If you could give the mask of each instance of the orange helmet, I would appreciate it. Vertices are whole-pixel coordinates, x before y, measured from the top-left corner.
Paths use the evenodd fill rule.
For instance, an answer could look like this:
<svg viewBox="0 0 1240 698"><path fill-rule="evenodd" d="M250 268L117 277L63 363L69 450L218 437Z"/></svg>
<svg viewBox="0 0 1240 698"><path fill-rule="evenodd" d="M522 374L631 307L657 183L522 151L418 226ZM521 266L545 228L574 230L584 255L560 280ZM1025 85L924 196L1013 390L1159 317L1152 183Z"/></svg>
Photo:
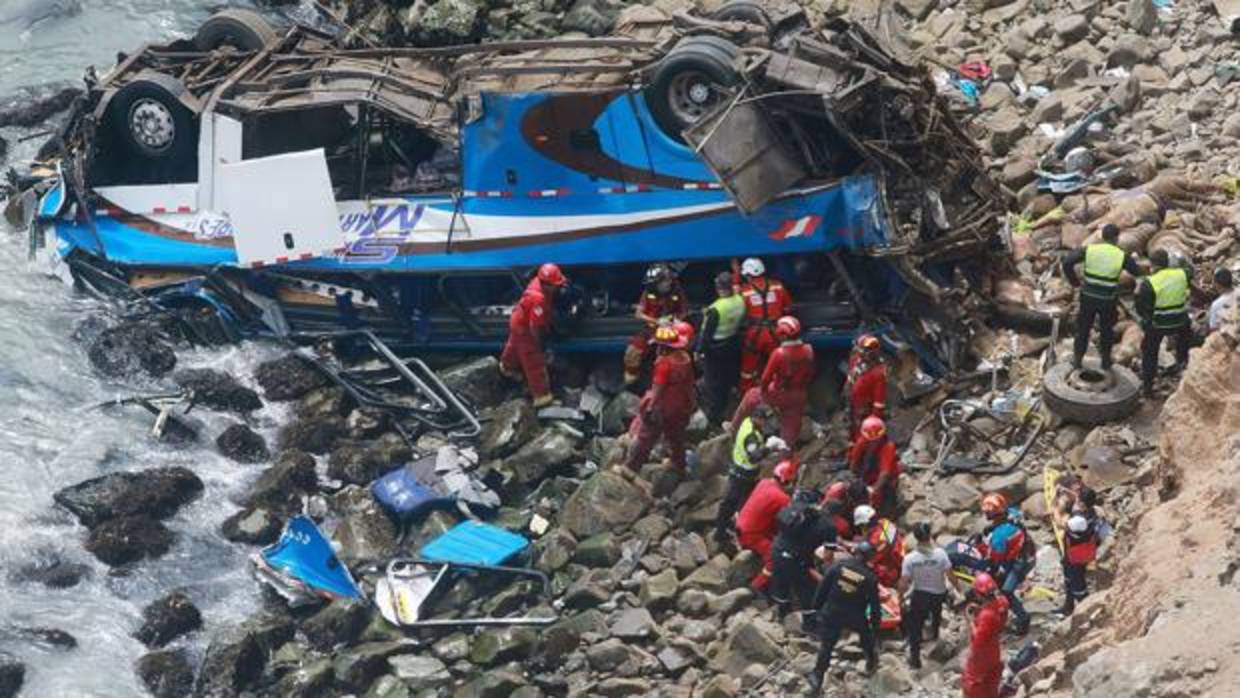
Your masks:
<svg viewBox="0 0 1240 698"><path fill-rule="evenodd" d="M998 585L992 576L987 573L983 572L976 575L973 582L972 589L976 594L983 596L989 596L995 593L998 589Z"/></svg>
<svg viewBox="0 0 1240 698"><path fill-rule="evenodd" d="M657 327L654 338L656 344L673 347L680 341L680 335L674 326L669 324L664 324Z"/></svg>
<svg viewBox="0 0 1240 698"><path fill-rule="evenodd" d="M540 266L537 276L540 282L556 286L564 286L568 284L568 279L562 272L558 265L551 263L546 263Z"/></svg>
<svg viewBox="0 0 1240 698"><path fill-rule="evenodd" d="M881 346L880 340L874 335L870 334L863 334L858 336L855 342L856 349L867 354L872 354L876 353L880 350Z"/></svg>
<svg viewBox="0 0 1240 698"><path fill-rule="evenodd" d="M773 473L776 479L785 485L789 484L795 480L798 468L796 460L786 459L779 462L775 467Z"/></svg>
<svg viewBox="0 0 1240 698"><path fill-rule="evenodd" d="M860 434L863 439L867 441L874 441L882 437L886 434L886 429L884 421L880 418L876 416L871 416L864 419L860 428Z"/></svg>
<svg viewBox="0 0 1240 698"><path fill-rule="evenodd" d="M1000 493L989 493L984 496L982 500L981 507L983 514L988 518L993 519L1003 515L1009 506L1006 497Z"/></svg>
<svg viewBox="0 0 1240 698"><path fill-rule="evenodd" d="M673 348L684 349L688 347L692 342L695 332L694 328L692 324L682 320L673 323L673 330L677 333L678 337L677 341L671 345Z"/></svg>
<svg viewBox="0 0 1240 698"><path fill-rule="evenodd" d="M792 316L783 316L777 320L775 329L777 337L781 339L795 339L799 337L801 333L801 324L799 320Z"/></svg>

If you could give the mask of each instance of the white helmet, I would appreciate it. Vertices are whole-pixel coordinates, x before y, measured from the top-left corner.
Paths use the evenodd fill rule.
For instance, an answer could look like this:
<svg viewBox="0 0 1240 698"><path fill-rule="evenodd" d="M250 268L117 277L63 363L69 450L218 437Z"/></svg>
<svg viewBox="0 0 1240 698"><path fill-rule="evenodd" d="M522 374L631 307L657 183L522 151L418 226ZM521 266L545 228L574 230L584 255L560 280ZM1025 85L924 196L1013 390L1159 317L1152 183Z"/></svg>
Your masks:
<svg viewBox="0 0 1240 698"><path fill-rule="evenodd" d="M1078 515L1074 515L1067 521L1067 526L1070 532L1079 534L1085 532L1088 528L1088 521L1084 516Z"/></svg>
<svg viewBox="0 0 1240 698"><path fill-rule="evenodd" d="M873 520L876 515L875 509L868 505L859 505L854 509L853 520L855 526L863 526L867 525Z"/></svg>
<svg viewBox="0 0 1240 698"><path fill-rule="evenodd" d="M744 260L741 267L741 272L744 277L758 277L764 275L765 271L765 267L762 261L755 257L751 257Z"/></svg>

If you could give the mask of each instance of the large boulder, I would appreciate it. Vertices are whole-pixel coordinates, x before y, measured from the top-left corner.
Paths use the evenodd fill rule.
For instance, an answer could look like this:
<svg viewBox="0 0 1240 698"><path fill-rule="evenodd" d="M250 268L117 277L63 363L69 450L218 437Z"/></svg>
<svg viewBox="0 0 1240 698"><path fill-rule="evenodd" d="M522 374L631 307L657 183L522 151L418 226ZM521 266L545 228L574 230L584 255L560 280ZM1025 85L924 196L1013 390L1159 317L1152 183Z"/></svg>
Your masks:
<svg viewBox="0 0 1240 698"><path fill-rule="evenodd" d="M266 442L263 437L244 424L237 423L229 426L218 436L215 443L221 454L236 462L250 464L263 462L269 460L270 454Z"/></svg>
<svg viewBox="0 0 1240 698"><path fill-rule="evenodd" d="M173 380L182 388L193 392L193 396L195 404L214 409L239 413L247 413L261 408L263 404L256 391L243 385L232 374L213 369L185 369L174 373Z"/></svg>
<svg viewBox="0 0 1240 698"><path fill-rule="evenodd" d="M494 357L487 356L454 366L440 373L440 378L448 388L474 405L480 407L500 404L507 389L500 373L498 360Z"/></svg>
<svg viewBox="0 0 1240 698"><path fill-rule="evenodd" d="M328 385L330 381L314 364L302 357L291 354L284 357L262 363L255 369L255 377L268 399L276 401L286 401L299 399L314 389Z"/></svg>
<svg viewBox="0 0 1240 698"><path fill-rule="evenodd" d="M718 657L719 667L730 675L739 678L750 665L757 664L768 666L779 660L784 655L781 647L782 633L779 629L756 618L741 621L735 625L727 637L724 652Z"/></svg>
<svg viewBox="0 0 1240 698"><path fill-rule="evenodd" d="M301 509L301 496L315 492L317 488L317 476L314 458L305 452L294 449L279 452L273 466L264 471L250 489L245 504L252 506L264 506L287 514L298 513Z"/></svg>
<svg viewBox="0 0 1240 698"><path fill-rule="evenodd" d="M142 372L155 377L164 376L176 366L176 354L162 329L153 322L130 322L103 331L88 348L88 358L99 371L107 376L122 377Z"/></svg>
<svg viewBox="0 0 1240 698"><path fill-rule="evenodd" d="M301 629L311 647L326 652L337 646L350 644L357 640L369 622L371 612L367 603L354 599L338 599L327 605L304 622Z"/></svg>
<svg viewBox="0 0 1240 698"><path fill-rule="evenodd" d="M197 497L205 489L202 481L189 469L177 466L134 472L114 473L90 479L58 491L54 496L55 501L75 515L84 526L93 527L111 519L124 516L139 515L160 519L170 517L183 505Z"/></svg>
<svg viewBox="0 0 1240 698"><path fill-rule="evenodd" d="M318 418L299 418L283 427L277 440L281 449L296 449L312 454L324 454L332 450L336 443L347 431L347 423L342 415Z"/></svg>
<svg viewBox="0 0 1240 698"><path fill-rule="evenodd" d="M14 698L18 696L24 683L26 671L25 664L7 655L0 654L0 698Z"/></svg>
<svg viewBox="0 0 1240 698"><path fill-rule="evenodd" d="M560 523L580 539L586 538L602 532L623 530L641 518L652 504L651 496L621 475L611 471L600 471L588 479L569 497L560 515Z"/></svg>
<svg viewBox="0 0 1240 698"><path fill-rule="evenodd" d="M18 583L36 583L54 589L62 589L76 586L82 579L90 576L91 568L85 564L66 561L55 556L42 556L36 560L19 566L9 574L10 581Z"/></svg>
<svg viewBox="0 0 1240 698"><path fill-rule="evenodd" d="M328 476L352 484L367 485L384 474L408 462L412 455L411 449L398 435L389 433L369 443L348 443L339 445L329 456Z"/></svg>
<svg viewBox="0 0 1240 698"><path fill-rule="evenodd" d="M532 439L537 431L538 423L536 413L529 400L515 399L503 403L492 413L491 418L484 427L479 439L478 453L484 459L501 458L515 452Z"/></svg>
<svg viewBox="0 0 1240 698"><path fill-rule="evenodd" d="M146 606L143 612L144 623L133 636L149 648L161 648L176 638L201 628L203 623L201 613L184 592L174 592Z"/></svg>
<svg viewBox="0 0 1240 698"><path fill-rule="evenodd" d="M232 542L254 545L265 545L275 542L278 538L283 526L282 518L268 508L260 506L249 506L232 515L221 524L220 530L223 537Z"/></svg>
<svg viewBox="0 0 1240 698"><path fill-rule="evenodd" d="M232 698L254 688L263 671L265 664L274 650L292 639L295 629L293 621L286 617L275 615L261 615L218 634L211 640L202 663L194 695L203 698Z"/></svg>
<svg viewBox="0 0 1240 698"><path fill-rule="evenodd" d="M170 549L176 537L162 522L144 515L137 515L111 519L91 529L85 545L86 550L106 564L113 566L125 565L146 558L160 557Z"/></svg>
<svg viewBox="0 0 1240 698"><path fill-rule="evenodd" d="M366 488L350 485L331 499L332 509L342 515L331 536L339 545L339 559L347 565L386 561L399 551L397 527L390 517L380 508Z"/></svg>
<svg viewBox="0 0 1240 698"><path fill-rule="evenodd" d="M155 698L182 698L190 694L193 688L194 672L187 653L183 648L168 650L162 650L149 653L141 657L136 664L136 672L149 693Z"/></svg>
<svg viewBox="0 0 1240 698"><path fill-rule="evenodd" d="M541 480L551 471L570 462L574 459L579 442L578 438L564 429L553 425L539 433L534 439L523 446L514 454L505 459L503 467L510 473L516 482L524 485L535 484Z"/></svg>

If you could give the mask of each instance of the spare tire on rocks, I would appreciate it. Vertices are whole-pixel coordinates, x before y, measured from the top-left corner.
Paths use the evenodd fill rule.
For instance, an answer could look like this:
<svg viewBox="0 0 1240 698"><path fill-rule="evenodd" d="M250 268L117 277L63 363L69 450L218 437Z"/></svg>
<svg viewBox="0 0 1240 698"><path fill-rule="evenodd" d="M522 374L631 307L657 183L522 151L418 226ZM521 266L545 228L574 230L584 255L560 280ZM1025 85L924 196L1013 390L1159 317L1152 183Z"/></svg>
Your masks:
<svg viewBox="0 0 1240 698"><path fill-rule="evenodd" d="M1097 361L1085 361L1081 369L1074 369L1070 363L1060 363L1050 369L1044 377L1043 390L1043 400L1050 411L1068 421L1086 425L1095 425L1122 419L1134 413L1140 403L1140 381L1132 371L1122 366L1113 366L1109 371L1101 369Z"/></svg>
<svg viewBox="0 0 1240 698"><path fill-rule="evenodd" d="M279 38L275 30L264 17L251 10L232 8L217 13L204 22L195 34L194 43L199 50L208 51L229 47L243 51L258 51Z"/></svg>

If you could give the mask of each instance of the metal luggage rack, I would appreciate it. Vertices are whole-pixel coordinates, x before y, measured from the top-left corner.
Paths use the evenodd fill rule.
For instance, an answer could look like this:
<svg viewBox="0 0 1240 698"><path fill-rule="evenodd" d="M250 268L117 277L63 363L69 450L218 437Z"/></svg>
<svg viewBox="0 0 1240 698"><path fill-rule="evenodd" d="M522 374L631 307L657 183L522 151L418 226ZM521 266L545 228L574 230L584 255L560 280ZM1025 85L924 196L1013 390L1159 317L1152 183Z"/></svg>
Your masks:
<svg viewBox="0 0 1240 698"><path fill-rule="evenodd" d="M419 433L426 430L444 431L452 439L470 439L481 434L481 423L472 409L444 383L432 369L418 357L401 358L369 329L323 333L296 333L289 336L293 341L315 343L328 340L363 339L382 363L377 367L346 368L338 359L320 357L311 348L299 348L296 353L312 363L360 405L386 411L393 419L393 424L410 446L414 447Z"/></svg>

